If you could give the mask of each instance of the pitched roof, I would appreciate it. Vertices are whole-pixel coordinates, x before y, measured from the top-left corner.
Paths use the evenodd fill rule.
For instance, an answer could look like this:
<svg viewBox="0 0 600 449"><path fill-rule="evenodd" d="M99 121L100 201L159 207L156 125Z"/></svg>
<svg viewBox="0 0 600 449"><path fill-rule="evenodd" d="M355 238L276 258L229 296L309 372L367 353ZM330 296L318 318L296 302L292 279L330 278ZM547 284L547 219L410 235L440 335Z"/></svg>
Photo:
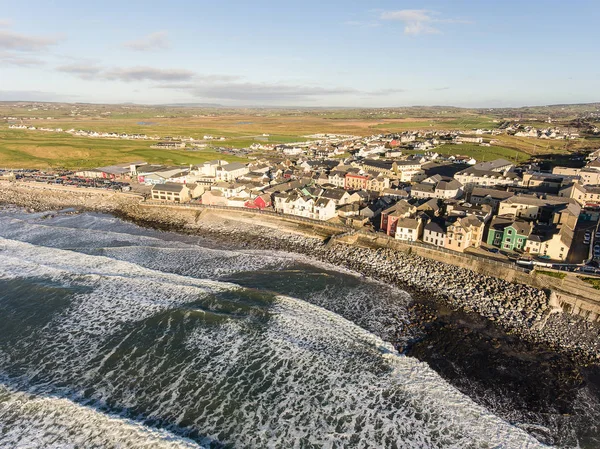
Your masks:
<svg viewBox="0 0 600 449"><path fill-rule="evenodd" d="M493 199L498 200L503 200L511 197L515 195L515 192L510 192L488 188L478 187L474 187L471 194L471 197L475 196L476 197L481 197L483 198L488 196Z"/></svg>
<svg viewBox="0 0 600 449"><path fill-rule="evenodd" d="M435 232L445 234L446 232L446 223L442 222L435 220L436 221L431 221L425 225L424 229L431 232Z"/></svg>
<svg viewBox="0 0 600 449"><path fill-rule="evenodd" d="M420 223L419 220L412 218L400 218L397 222L397 228L417 229Z"/></svg>
<svg viewBox="0 0 600 449"><path fill-rule="evenodd" d="M151 190L154 192L155 191L161 191L168 192L181 193L181 191L185 188L187 188L185 184L175 183L166 183L162 184L157 184L153 186Z"/></svg>

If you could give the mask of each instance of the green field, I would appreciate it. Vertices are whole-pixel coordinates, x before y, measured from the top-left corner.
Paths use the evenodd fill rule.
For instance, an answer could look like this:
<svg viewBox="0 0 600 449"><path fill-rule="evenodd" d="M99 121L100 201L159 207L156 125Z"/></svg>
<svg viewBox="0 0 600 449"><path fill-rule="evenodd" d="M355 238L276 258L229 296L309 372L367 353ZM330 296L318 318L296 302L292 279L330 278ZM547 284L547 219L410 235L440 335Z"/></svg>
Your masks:
<svg viewBox="0 0 600 449"><path fill-rule="evenodd" d="M0 166L41 168L60 167L77 168L92 167L136 160L145 160L151 163L176 164L196 163L222 156L214 149L218 147L243 148L256 143L289 143L308 140L302 136L325 133L362 136L411 130L459 130L466 131L476 128L494 128L508 117L522 117L521 122L540 122L552 114L554 124L561 121L554 118L560 115L566 125L582 111L595 110L596 105L574 105L566 110L564 106L497 110L464 109L449 107L416 107L369 109L315 109L301 108L283 109L186 107L168 106L108 105L15 102L0 102L0 136ZM570 155L585 149L598 148L598 141L591 138L556 141L517 137L501 134L493 137L496 145L484 148L474 144L444 145L436 150L443 154L471 156L480 161L498 158L523 161L532 156L549 164L570 163ZM224 138L224 140L207 140L207 150L195 151L150 149L152 141L136 141L75 137L68 134L8 129L12 123L52 128L93 130L100 132L137 133L161 137L191 137L202 141L204 134ZM237 157L226 156L231 161Z"/></svg>
<svg viewBox="0 0 600 449"><path fill-rule="evenodd" d="M519 162L528 160L531 157L525 153L515 149L492 145L488 147L465 143L463 144L444 144L434 150L436 152L443 155L460 155L472 157L478 161L489 161L494 159L503 158L512 161L516 160Z"/></svg>
<svg viewBox="0 0 600 449"><path fill-rule="evenodd" d="M384 130L390 132L400 132L410 130L424 130L428 129L433 130L443 129L450 130L470 130L479 128L484 129L488 129L495 128L497 125L492 118L478 115L466 115L461 117L447 118L440 118L436 117L430 118L423 118L407 119L390 122L380 123L371 127L378 130Z"/></svg>
<svg viewBox="0 0 600 449"><path fill-rule="evenodd" d="M91 168L119 163L139 161L169 165L180 165L195 164L214 159L224 159L230 161L238 161L243 159L235 156L225 155L212 150L191 151L181 150L163 150L150 148L153 142L143 142L123 140L99 139L80 137L74 137L64 133L29 132L22 130L14 130L0 129L0 167L7 168L65 168L69 169L80 168Z"/></svg>

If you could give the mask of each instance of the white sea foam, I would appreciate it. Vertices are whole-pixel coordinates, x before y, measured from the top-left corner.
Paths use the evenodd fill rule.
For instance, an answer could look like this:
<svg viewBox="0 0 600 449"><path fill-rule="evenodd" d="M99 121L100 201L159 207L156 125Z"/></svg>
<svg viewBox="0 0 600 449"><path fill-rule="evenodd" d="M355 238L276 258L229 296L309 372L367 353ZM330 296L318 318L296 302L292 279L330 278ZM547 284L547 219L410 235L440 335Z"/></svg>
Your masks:
<svg viewBox="0 0 600 449"><path fill-rule="evenodd" d="M10 216L0 217L0 237L31 243L36 245L104 255L114 259L127 261L153 269L202 278L213 278L243 271L250 271L262 269L278 269L286 267L294 261L290 254L214 249L198 246L190 241L164 240L165 236L175 236L151 230L141 234L139 229L110 218L83 215L75 217L61 217L49 220L31 219L17 219ZM93 225L91 230L86 227L99 221L103 226ZM80 219L84 223L79 223L76 219Z"/></svg>
<svg viewBox="0 0 600 449"><path fill-rule="evenodd" d="M209 439L244 447L384 447L394 445L409 448L531 448L541 446L531 436L499 419L450 386L425 364L397 354L389 344L337 315L297 299L282 296L273 300L258 292L246 291L233 284L206 280L149 269L130 262L47 247L0 238L0 279L41 278L85 288L72 297L69 307L45 326L34 345L30 341L5 349L11 356L0 358L0 372L5 372L13 386L47 395L62 395L69 407L79 407L71 401L92 401L95 405L157 421L176 432L192 431ZM34 441L41 434L54 434L58 442L102 436L75 424L81 432L65 427L62 416L44 422L42 413L24 424L31 425L30 441L22 426L8 427L5 433L18 442ZM10 362L20 355L20 377L12 378ZM16 408L11 417L27 416L28 411Z"/></svg>
<svg viewBox="0 0 600 449"><path fill-rule="evenodd" d="M13 391L0 384L0 448L27 449L39 448L50 449L101 448L148 449L188 449L201 447L198 443L176 436L165 431L149 428L137 422L101 413L93 409L76 404L64 398L46 397Z"/></svg>

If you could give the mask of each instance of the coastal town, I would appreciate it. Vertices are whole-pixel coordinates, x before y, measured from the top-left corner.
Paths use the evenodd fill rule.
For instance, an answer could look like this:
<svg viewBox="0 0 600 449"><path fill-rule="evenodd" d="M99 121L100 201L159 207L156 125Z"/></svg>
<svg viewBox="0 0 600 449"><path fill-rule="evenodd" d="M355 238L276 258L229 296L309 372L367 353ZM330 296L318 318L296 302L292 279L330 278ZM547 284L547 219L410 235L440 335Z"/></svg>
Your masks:
<svg viewBox="0 0 600 449"><path fill-rule="evenodd" d="M593 151L576 161L577 168L554 166L551 171L542 169L541 164L504 159L480 160L460 155L461 143L490 145L491 130L474 130L472 134L416 131L359 138L355 136L329 134L313 135L309 141L292 144L266 145L255 144L252 150L261 152L244 162L229 162L219 159L188 166L162 166L141 161L77 171L4 170L1 178L6 181L41 182L67 186L105 188L117 191L133 191L143 195L148 202L184 204L190 206L250 209L334 224L349 230L382 234L399 241L448 251L513 262L525 267L539 265L563 270L597 273L600 259L600 150ZM444 140L456 145L456 155L441 155L434 150ZM186 146L181 140L158 142L166 150Z"/></svg>

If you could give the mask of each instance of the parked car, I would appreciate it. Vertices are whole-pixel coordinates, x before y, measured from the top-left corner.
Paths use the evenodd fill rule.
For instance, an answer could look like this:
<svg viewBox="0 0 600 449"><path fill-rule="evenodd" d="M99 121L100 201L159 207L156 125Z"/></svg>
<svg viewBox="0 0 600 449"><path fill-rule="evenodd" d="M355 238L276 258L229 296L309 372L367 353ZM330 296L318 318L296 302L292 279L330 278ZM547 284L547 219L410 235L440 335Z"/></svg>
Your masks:
<svg viewBox="0 0 600 449"><path fill-rule="evenodd" d="M499 250L496 248L491 248L487 250L490 252L493 253L499 253Z"/></svg>

